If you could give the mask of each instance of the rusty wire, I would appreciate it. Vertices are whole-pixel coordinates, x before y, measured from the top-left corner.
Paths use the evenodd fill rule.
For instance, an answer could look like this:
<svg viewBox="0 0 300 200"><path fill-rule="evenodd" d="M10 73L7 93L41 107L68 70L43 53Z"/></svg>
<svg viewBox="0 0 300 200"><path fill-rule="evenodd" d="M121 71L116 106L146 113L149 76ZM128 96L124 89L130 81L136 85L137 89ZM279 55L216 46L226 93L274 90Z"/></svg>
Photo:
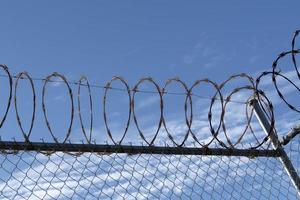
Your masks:
<svg viewBox="0 0 300 200"><path fill-rule="evenodd" d="M223 115L224 111L223 105L224 103L223 96L221 93L219 86L214 82L208 79L205 79L201 80L197 80L190 88L188 93L191 99L191 110L190 127L190 132L194 140L201 146L206 148L216 139L219 144L224 147L225 146L223 142L218 139L217 136L221 127L221 123L223 119ZM198 138L192 129L193 115L193 106L192 102L193 93L193 89L201 84L202 83L211 84L216 91L216 92L213 98L211 98L208 115L208 121L210 129L210 131L213 137L212 138L207 144L202 144L204 143L200 142ZM216 101L216 99L218 99L221 105L221 115L219 121L219 123L217 128L216 130L213 126L212 119L213 114L212 113L212 109ZM218 98L216 97L219 96ZM186 100L188 99L187 97Z"/></svg>
<svg viewBox="0 0 300 200"><path fill-rule="evenodd" d="M185 117L185 121L188 128L188 129L182 141L178 143L178 142L175 141L173 136L167 127L167 125L164 114L163 115L162 120L165 130L167 133L169 138L173 143L176 146L180 147L184 145L186 140L187 140L191 129L192 119L192 111L191 113L192 105L192 101L190 93L190 91L185 83L178 78L173 78L166 81L165 85L162 90L162 98L163 96L167 90L168 85L172 84L174 82L179 84L184 89L186 94L187 94L184 106ZM188 113L190 111L190 116L188 118ZM190 109L189 110L188 112L188 108L189 107ZM161 112L163 113L163 109Z"/></svg>
<svg viewBox="0 0 300 200"><path fill-rule="evenodd" d="M1 129L5 121L9 111L11 103L12 98L12 94L13 82L12 77L7 66L5 65L0 65L0 67L6 74L8 78L9 84L9 96L8 98L6 107L5 112L0 122L0 127Z"/></svg>
<svg viewBox="0 0 300 200"><path fill-rule="evenodd" d="M163 98L161 90L159 86L152 78L148 77L146 78L140 79L136 85L134 87L133 92L133 96L131 104L133 112L133 114L134 122L143 141L144 141L150 146L152 146L153 145L160 130L163 122L163 108L164 110ZM135 101L136 93L139 92L139 86L145 82L147 82L145 81L152 83L155 87L159 96L160 100L160 117L156 131L151 141L149 142L144 135L142 130L140 129L137 117L135 110Z"/></svg>
<svg viewBox="0 0 300 200"><path fill-rule="evenodd" d="M278 68L279 61L288 55L292 56L293 66L300 79L296 57L299 52L295 46L300 30L295 33L292 42L292 50L282 53L276 58L270 71L263 72L255 78L245 74L234 75L219 84L207 79L196 80L190 87L178 78L168 79L162 87L150 77L142 78L132 87L122 77L115 77L104 86L95 85L90 83L87 77L83 76L77 81L70 82L62 74L54 73L44 78L34 78L25 71L13 76L5 65L0 66L9 85L8 101L4 108L4 113L0 119L0 129L6 121L13 100L17 121L25 142L17 141L0 141L2 147L10 147L1 149L0 168L0 199L251 199L297 199L297 190L293 187L291 179L285 172L279 161L282 155L278 149L270 150L267 142L272 131L276 131L274 107L272 103L273 97L268 96L268 91L261 89L265 79L271 80L281 100L293 111L299 113L300 109L290 103L284 95L278 78L282 78L299 91L298 84L283 73ZM47 96L47 85L53 82L62 83L66 86L71 108L70 117L70 122L63 141L59 141L54 134L53 128L48 118L47 112L50 108ZM154 134L149 139L141 126L141 119L137 114L139 107L137 96L142 93L156 95L159 99L159 118L156 124ZM111 131L110 113L108 106L110 102L109 95L113 90L124 91L129 101L126 116L125 126L120 139L115 138L117 133ZM92 87L104 89L104 96L102 100L104 123L108 135L114 145L105 144L97 145L93 140L94 112ZM185 102L176 107L184 110L186 130L180 140L175 140L176 133L171 131L170 125L166 116L166 95L178 95L183 96ZM45 119L45 123L55 143L43 142L39 143L30 138L35 123L36 109L39 96L35 81L43 81L42 100L42 109ZM30 84L32 94L32 113L28 131L24 129L18 106L21 101L18 94L22 92L18 87L25 78ZM299 153L299 126L286 135L282 143L295 167L294 172L299 173L300 166ZM245 125L239 133L238 137L233 137L226 122L231 104L239 104L242 108L240 112L245 111ZM262 110L268 118L271 127L268 135L257 136L252 122L254 110L251 105L253 101L258 102ZM197 106L196 98L210 100L204 113L207 117L208 130L211 138L204 138L202 132L192 127L197 125L195 116L199 114L196 110ZM86 143L82 140L82 145L70 142L76 109L78 112L79 124ZM124 139L128 134L131 125L135 126L141 139L147 146L138 146L126 145ZM195 90L204 86L211 86L212 96L208 96L196 94ZM160 139L160 134L166 134L166 138L176 147L156 146ZM225 90L234 80L246 80L246 84L241 84L229 90ZM172 92L168 91L173 83L182 88L184 92ZM84 108L82 98L88 98L87 104L89 115L83 115ZM77 105L74 104L72 85L77 86ZM150 84L154 87L154 91L141 90L143 84ZM243 101L233 98L244 93L248 94ZM186 144L189 138L198 145L192 147ZM120 88L112 87L116 81L126 87ZM255 139L250 141L246 141L248 134ZM221 148L216 148L211 144L218 144ZM87 91L87 95L82 95L83 90ZM85 121L85 116L90 119Z"/></svg>
<svg viewBox="0 0 300 200"><path fill-rule="evenodd" d="M293 67L299 79L300 77L297 64L296 55L300 53L300 49L296 49L296 41L299 34L300 30L296 30L292 40L292 49L282 53L276 58L272 65L272 69L261 73L256 79L244 73L231 76L220 85L208 79L204 79L196 80L190 87L178 78L172 78L166 81L164 86L162 87L150 77L142 78L131 88L125 79L121 77L114 77L104 86L90 84L87 78L83 76L76 82L69 82L65 76L56 72L46 77L37 79L33 78L26 72L22 72L15 76L11 75L6 65L0 65L0 67L6 74L1 76L7 77L9 82L9 95L4 114L0 122L0 128L2 127L6 119L12 100L13 86L14 84L14 103L17 121L23 135L25 142L30 143L30 136L34 126L36 111L36 93L34 81L43 79L44 83L42 93L42 109L44 116L46 125L55 143L60 144L66 143L72 133L75 106L71 86L74 84L78 86L77 94L79 121L81 129L87 143L91 145L93 129L93 96L91 92L91 87L100 87L104 89L103 104L103 111L104 123L108 136L115 145L121 145L128 132L132 117L135 126L143 142L150 146L154 146L157 138L161 131L165 131L170 141L177 147L183 147L186 143L189 137L202 147L208 148L214 142L225 148L233 149L242 143L243 139L248 132L253 135L256 144L250 144L252 150L259 147L268 141L268 136L260 140L255 134L251 125L253 114L253 109L249 107L251 99L256 98L269 119L272 127L271 131L276 131L275 122L274 110L272 102L266 93L260 89L260 85L263 79L267 77L271 78L278 95L289 108L294 111L300 113L300 109L290 103L283 94L278 83L278 77L282 78L294 87L299 93L300 89L297 84L278 69L278 64L280 60L288 55L292 56ZM46 99L47 84L52 82L61 82L66 85L71 104L70 120L66 134L62 141L59 141L54 134L47 115ZM137 116L136 99L137 93L150 93L159 97L159 106L160 112L156 130L151 138L147 140L146 136L139 123L139 117ZM111 131L107 108L108 94L112 90L116 90L125 91L128 96L128 110L127 119L124 130L119 141L114 136L115 134ZM181 141L175 141L174 137L176 133L172 133L168 126L168 121L165 115L165 109L166 103L164 98L166 94L175 95L181 95L185 96L185 101L183 105L183 109L185 114L185 123L187 130ZM28 132L24 130L22 121L19 114L17 103L17 92L20 79L28 79L32 90L32 98L33 108L31 121ZM206 144L202 139L198 139L202 136L192 128L195 112L194 110L193 99L197 97L210 99L209 111L207 117L211 138ZM226 127L225 119L227 115L227 111L229 103L240 103L245 105L246 113L245 111L246 125L234 143ZM90 118L88 130L84 124L84 118L81 111L81 89L84 85L88 90ZM214 93L213 97L208 97L197 95L192 91L197 87L201 87L203 83L213 87ZM240 85L230 91L224 91L226 85L237 79L243 79L247 81L245 85ZM233 96L240 94L243 91L251 91L245 102L234 100ZM172 84L177 84L185 90L181 93L169 92L168 87ZM147 82L151 84L155 87L155 91L140 90L141 85ZM220 105L220 109L219 118L212 112L217 101ZM117 81L125 86L125 88L115 88L111 85ZM221 131L225 136L225 140L220 137ZM216 124L213 123L213 118L217 118ZM52 80L56 78L61 80ZM13 83L14 78L17 80Z"/></svg>
<svg viewBox="0 0 300 200"><path fill-rule="evenodd" d="M92 143L91 142L93 129L93 106L92 95L90 85L88 80L87 77L83 76L82 76L79 81L78 84L78 91L77 95L78 107L78 111L81 128L85 138L88 144ZM86 82L86 86L88 90L89 100L90 118L89 131L89 135L88 137L87 132L83 122L82 112L81 111L81 90L82 82L84 81Z"/></svg>
<svg viewBox="0 0 300 200"><path fill-rule="evenodd" d="M47 115L46 102L46 96L45 98L46 92L46 87L48 83L52 78L56 77L62 79L66 85L68 90L69 98L70 96L71 106L70 121L68 129L65 137L63 141L62 140L63 145L68 139L71 133L72 129L73 122L74 116L74 103L72 90L66 78L62 75L56 72L54 72L54 73L46 77L43 87L42 96L42 107L46 124L49 131L54 141L58 144L60 143L56 137L55 136L53 132Z"/></svg>
<svg viewBox="0 0 300 200"><path fill-rule="evenodd" d="M14 99L15 110L18 124L26 142L30 142L29 138L33 129L35 119L36 111L36 96L35 87L32 79L28 72L22 72L18 74L17 77L15 84ZM32 116L31 120L30 127L27 133L25 132L23 128L21 119L19 113L17 103L17 90L19 82L20 79L24 79L22 78L25 77L29 80L32 91L32 105L33 103L32 112Z"/></svg>
<svg viewBox="0 0 300 200"><path fill-rule="evenodd" d="M104 121L107 131L108 134L113 143L117 145L117 144L121 144L125 137L129 127L130 123L132 110L131 105L131 95L129 86L125 80L121 77L116 77L118 76L114 77L113 77L111 81L106 84L103 100L103 111ZM120 140L121 141L115 141L115 139L114 139L108 124L108 119L106 110L107 94L113 81L121 81L125 86L127 90L129 100L128 111L128 119L126 124L125 129Z"/></svg>

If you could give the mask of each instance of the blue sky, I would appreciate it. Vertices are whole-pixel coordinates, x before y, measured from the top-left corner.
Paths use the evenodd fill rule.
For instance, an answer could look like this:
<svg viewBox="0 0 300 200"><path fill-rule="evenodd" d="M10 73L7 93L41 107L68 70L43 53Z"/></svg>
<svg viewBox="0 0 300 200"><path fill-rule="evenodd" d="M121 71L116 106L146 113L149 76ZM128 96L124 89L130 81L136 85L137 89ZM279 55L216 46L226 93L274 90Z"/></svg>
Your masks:
<svg viewBox="0 0 300 200"><path fill-rule="evenodd" d="M159 80L164 80L170 77L179 76L186 81L193 80L203 77L208 77L218 81L234 73L245 72L253 72L268 68L275 56L281 51L289 47L291 33L299 28L298 13L299 1L283 1L245 2L233 1L232 3L218 2L205 2L191 1L187 3L180 1L142 1L118 2L92 1L88 3L80 1L24 2L11 2L1 2L1 45L0 54L1 62L10 66L13 71L27 70L36 76L43 76L53 71L58 71L75 78L82 74L88 75L93 81L104 82L114 75L122 75L132 82L143 76L152 76Z"/></svg>
<svg viewBox="0 0 300 200"><path fill-rule="evenodd" d="M272 62L280 52L290 50L292 33L300 27L298 10L299 4L296 0L288 3L282 1L272 2L271 1L242 3L237 1L231 3L215 2L201 2L193 1L186 3L179 1L106 2L102 1L92 1L88 3L80 1L50 2L41 2L37 1L33 3L21 2L1 2L2 10L0 20L1 27L0 38L1 42L0 55L1 63L8 65L12 73L16 74L22 71L28 71L34 77L45 77L55 71L62 73L71 81L77 81L81 75L86 75L91 83L103 85L115 75L120 75L127 80L131 88L141 77L152 76L162 88L168 78L179 77L190 86L196 79L209 78L220 83L233 74L244 72L254 76L265 70L270 70ZM69 110L69 100L63 85L55 85L50 89L48 98L50 114L57 125L60 136L62 128L66 129ZM158 109L158 96L140 94L137 107L146 109L139 112L144 117L143 122L148 123L145 127L151 129L157 123ZM120 132L119 124L123 124L126 120L126 110L128 102L126 94L119 94L115 92L111 95L109 110L115 120L116 132ZM37 115L32 137L36 139L45 138L45 127L41 109L41 93L42 83L36 83L37 97ZM25 83L20 85L18 93L24 100L19 102L19 109L24 121L25 126L29 124L27 113L31 111L30 92L29 87ZM103 110L102 105L103 89L93 89L95 117L95 129L105 132L102 115ZM184 97L172 98L166 97L167 110L173 118L182 114ZM1 132L17 133L13 107ZM78 133L79 125L78 116L75 111L75 120L73 131ZM200 95L209 96L213 94L211 88L204 88ZM88 112L86 93L83 97L83 112ZM183 92L182 88L173 86L170 91ZM18 134L3 134L4 137L11 138ZM97 139L103 141L107 140L102 133ZM292 68L281 66L284 71L289 72ZM150 85L143 85L146 90L154 87ZM72 86L75 99L77 88ZM203 107L199 106L199 110L203 112ZM117 84L112 86L125 87ZM155 121L150 126L149 122ZM297 99L292 97L293 102ZM179 103L181 107L177 110Z"/></svg>
<svg viewBox="0 0 300 200"><path fill-rule="evenodd" d="M44 77L55 71L62 73L70 80L77 81L81 75L86 75L92 83L103 85L115 75L119 75L125 78L131 87L142 77L151 76L162 86L168 78L179 77L190 86L196 79L209 78L219 83L231 75L245 72L255 76L261 71L269 70L272 62L280 52L290 49L291 34L300 26L298 19L298 1L282 2L253 2L243 3L236 1L231 3L217 2L202 2L192 1L186 4L181 1L119 2L91 1L87 3L81 1L51 2L35 2L30 4L25 2L1 2L1 40L0 57L1 63L8 65L12 73L16 74L21 71L28 71L33 77ZM64 101L49 105L54 114L61 112L56 121L64 121L62 109L66 109L68 103L63 86L61 92L56 88L52 90L51 99ZM112 97L111 113L119 115L122 122L126 120L126 94ZM101 102L103 91L94 90L94 97L96 125L100 130L103 125ZM185 98L168 101L169 108L175 113L180 110L175 109ZM144 95L141 102L149 98L148 102L150 113L154 108L155 99L151 96ZM30 99L28 87L21 85L20 94L25 98ZM41 99L41 84L37 83L37 98ZM45 132L37 122L33 132L41 132ZM29 107L20 105L20 110L27 114ZM200 94L210 96L211 90L205 89ZM12 129L8 125L9 132L17 132ZM37 110L42 108L39 100ZM9 116L14 117L12 108ZM36 134L32 133L32 137L39 138ZM77 88L73 86L74 96ZM37 121L42 119L38 114ZM66 127L66 122L60 125ZM178 87L172 89L179 91Z"/></svg>
<svg viewBox="0 0 300 200"><path fill-rule="evenodd" d="M43 78L55 71L62 73L71 81L77 81L81 75L86 75L93 84L105 85L115 74L124 77L132 88L139 79L146 76L152 76L161 87L168 78L179 77L190 86L198 79L209 78L219 83L227 79L230 75L245 72L256 77L261 71L271 69L272 62L280 52L290 50L292 33L300 27L299 1L253 1L249 2L233 1L228 2L204 1L80 1L0 1L0 64L7 64L13 74L28 70L33 77ZM61 142L66 130L69 116L69 101L64 85L58 84L48 88L47 103L52 124L55 124L54 132ZM158 97L151 94L138 94L137 109L140 122L147 135L151 138L155 130L158 118ZM110 124L114 134L120 137L126 119L128 102L126 93L111 92L109 102ZM173 134L180 139L185 132L183 113L184 97L168 96L165 101L167 105L165 109L168 116L168 125ZM271 84L266 79L264 85L276 108L276 117L280 134L284 134L294 125L298 123L299 117L296 112L290 112L275 94ZM102 105L103 89L93 88L94 112L94 138L100 143L109 142L103 122ZM41 110L41 93L42 83L37 82L37 111L36 122L31 137L35 142L42 138L51 141ZM210 135L206 119L208 102L195 101L195 128L201 139L206 140ZM243 128L245 115L239 111L243 108L233 104L226 117L227 127L233 139L237 138ZM32 105L30 89L22 80L19 91L20 99L18 103L25 129L28 130ZM22 138L17 124L13 105L5 124L0 131L2 139ZM83 137L79 124L77 111L75 117L71 140L79 142ZM297 93L285 82L280 84L289 96L289 100L299 106ZM295 79L290 62L286 60L278 67ZM137 132L132 119L127 142L137 139ZM83 114L88 116L87 94L84 90L83 101ZM200 95L207 96L214 94L210 88L202 88ZM182 88L171 86L170 91L183 92ZM254 130L260 130L257 121L253 123ZM166 133L161 131L161 141L165 141ZM144 85L144 89L154 90L152 85ZM246 98L245 94L235 97L239 100ZM74 96L78 89L72 86ZM5 85L5 79L1 78L0 83ZM88 118L85 118L86 127L88 127ZM227 87L227 93L234 85ZM235 86L244 82L237 81ZM123 87L120 83L113 86ZM252 139L246 138L246 143ZM5 88L1 92L8 92ZM3 114L3 105L0 110ZM4 102L2 97L0 103Z"/></svg>

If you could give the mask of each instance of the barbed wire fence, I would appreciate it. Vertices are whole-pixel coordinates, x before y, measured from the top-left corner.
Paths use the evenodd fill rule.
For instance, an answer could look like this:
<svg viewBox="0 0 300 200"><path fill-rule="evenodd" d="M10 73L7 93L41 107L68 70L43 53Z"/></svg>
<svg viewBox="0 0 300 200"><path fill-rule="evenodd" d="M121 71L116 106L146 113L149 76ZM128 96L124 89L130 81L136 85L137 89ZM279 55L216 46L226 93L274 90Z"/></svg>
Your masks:
<svg viewBox="0 0 300 200"><path fill-rule="evenodd" d="M150 77L142 78L132 87L121 77L115 77L105 85L90 84L88 78L83 76L77 81L68 81L64 75L56 72L44 78L33 77L27 72L22 72L14 76L6 65L0 65L2 72L0 76L8 81L8 95L0 122L0 130L6 125L15 126L8 119L9 111L14 107L17 124L23 137L0 140L0 199L298 199L300 194L300 181L299 177L300 163L299 126L295 126L291 131L281 137L277 129L278 121L272 101L274 97L263 88L266 81L271 80L277 95L281 100L295 116L300 112L299 108L288 100L286 89L281 87L282 80L286 81L295 93L299 92L299 81L300 75L297 65L297 56L300 52L296 44L300 29L293 36L291 50L281 53L275 60L270 71L263 72L255 78L245 74L233 75L220 84L208 79L197 80L190 87L178 78L169 79L162 87ZM48 105L47 94L51 82L66 85L70 109L70 116L67 122L67 130L62 140L56 135L48 113L52 108ZM159 100L159 116L151 137L142 129L141 120L137 113L138 108L137 95L142 93L157 95ZM128 105L124 129L118 133L113 132L108 109L108 96L111 91L119 91L127 93ZM184 100L184 133L178 134L171 126L166 116L166 95L182 96ZM92 88L104 90L102 101L104 127L110 142L100 143L94 140L95 103ZM19 105L21 101L18 97L21 80L28 81L32 92L30 116L30 122L26 131L20 112ZM233 134L227 118L237 113L229 112L230 104L242 106L245 111L246 124L242 127L238 127L238 134ZM39 104L51 141L32 139L32 132L37 123L37 115ZM209 100L205 120L205 129L198 129L198 122L195 118L198 98ZM292 66L297 77L293 78L280 70L278 66L282 59L291 56ZM82 95L83 89L87 91L89 119L87 125L83 114ZM80 142L71 141L75 122L81 129L84 140ZM213 96L200 95L193 91L205 84L213 89ZM130 144L125 142L133 124L138 134ZM225 90L226 86L238 79L247 82L229 91ZM168 90L173 85L179 85L185 92L175 92ZM156 90L142 90L143 84L151 84ZM41 95L37 91L37 83L42 83ZM117 82L125 87L112 87ZM245 101L237 97L246 94ZM6 98L1 93L1 99Z"/></svg>

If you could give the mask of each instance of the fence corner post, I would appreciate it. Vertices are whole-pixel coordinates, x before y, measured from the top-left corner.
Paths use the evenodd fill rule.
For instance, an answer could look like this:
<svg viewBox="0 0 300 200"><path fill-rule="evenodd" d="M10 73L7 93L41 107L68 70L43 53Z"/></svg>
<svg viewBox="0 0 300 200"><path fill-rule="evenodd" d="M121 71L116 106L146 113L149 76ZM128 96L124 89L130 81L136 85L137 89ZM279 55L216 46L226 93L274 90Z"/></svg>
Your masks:
<svg viewBox="0 0 300 200"><path fill-rule="evenodd" d="M300 179L298 174L287 154L281 144L275 131L274 132L274 127L271 127L270 123L262 109L257 99L253 98L250 102L250 104L253 108L256 116L262 128L267 135L269 135L272 144L274 148L275 149L279 152L280 156L279 158L283 165L295 188L297 192L299 197L300 197Z"/></svg>

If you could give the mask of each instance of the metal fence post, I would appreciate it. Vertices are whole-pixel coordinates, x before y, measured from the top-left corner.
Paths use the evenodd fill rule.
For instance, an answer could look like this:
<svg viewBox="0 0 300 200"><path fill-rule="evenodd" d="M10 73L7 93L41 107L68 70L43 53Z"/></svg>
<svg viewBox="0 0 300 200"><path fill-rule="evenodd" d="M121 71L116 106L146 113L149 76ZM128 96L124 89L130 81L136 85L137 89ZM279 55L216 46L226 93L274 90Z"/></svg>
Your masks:
<svg viewBox="0 0 300 200"><path fill-rule="evenodd" d="M284 149L279 141L277 134L274 132L273 127L271 127L270 123L258 102L257 99L253 99L249 102L254 109L255 114L260 124L264 131L267 135L270 134L270 139L273 146L280 154L279 158L283 165L291 180L294 185L296 190L300 198L300 179L293 165Z"/></svg>

